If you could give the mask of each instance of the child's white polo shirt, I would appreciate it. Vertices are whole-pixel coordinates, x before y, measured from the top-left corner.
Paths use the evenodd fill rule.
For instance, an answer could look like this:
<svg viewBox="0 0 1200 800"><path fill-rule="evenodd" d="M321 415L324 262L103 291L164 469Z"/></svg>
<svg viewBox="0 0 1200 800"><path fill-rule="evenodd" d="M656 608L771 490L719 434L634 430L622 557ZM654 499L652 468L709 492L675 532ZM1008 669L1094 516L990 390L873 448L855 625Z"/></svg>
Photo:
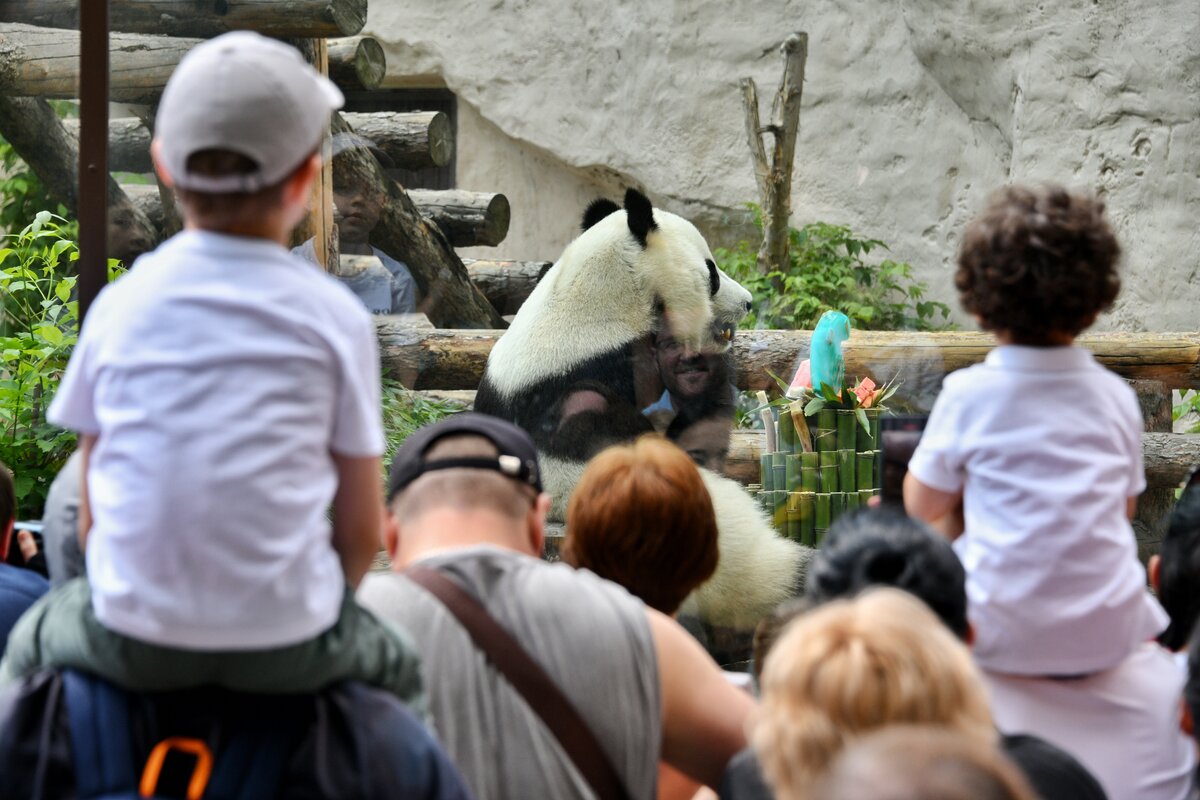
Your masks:
<svg viewBox="0 0 1200 800"><path fill-rule="evenodd" d="M1100 366L1088 351L1077 347L1045 348L1002 346L990 352L984 363L948 375L908 469L923 483L942 492L964 492L965 533L954 543L966 570L971 619L977 636L973 654L984 668L999 672L1041 675L1076 675L1110 668L1165 627L1168 616L1146 590L1144 571L1137 560L1135 537L1126 516L1126 500L1145 490L1141 443L1142 421L1135 394L1125 382Z"/></svg>
<svg viewBox="0 0 1200 800"><path fill-rule="evenodd" d="M200 650L272 648L312 639L337 621L345 584L326 515L338 482L330 453L368 458L382 453L377 344L371 317L342 284L269 241L187 230L144 257L120 281L104 289L93 306L49 415L52 421L81 432L99 434L87 477L93 520L86 556L96 615L105 626L133 638L165 646Z"/></svg>

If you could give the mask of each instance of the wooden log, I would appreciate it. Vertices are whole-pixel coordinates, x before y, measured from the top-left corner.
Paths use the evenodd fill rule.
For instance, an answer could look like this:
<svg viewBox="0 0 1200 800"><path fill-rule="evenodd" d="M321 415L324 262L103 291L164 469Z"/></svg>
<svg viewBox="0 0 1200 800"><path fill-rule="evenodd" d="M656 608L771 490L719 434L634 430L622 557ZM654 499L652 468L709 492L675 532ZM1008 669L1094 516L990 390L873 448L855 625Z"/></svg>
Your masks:
<svg viewBox="0 0 1200 800"><path fill-rule="evenodd" d="M50 194L75 214L78 208L78 138L69 131L48 104L41 98L0 96L0 135L9 142L34 173L41 178ZM157 230L110 177L108 181L109 257L118 258L127 263L139 254L152 248L158 240Z"/></svg>
<svg viewBox="0 0 1200 800"><path fill-rule="evenodd" d="M414 170L432 166L439 167L449 163L454 153L454 136L449 116L443 112L376 112L372 113L344 113L343 117L353 130L374 144L400 169Z"/></svg>
<svg viewBox="0 0 1200 800"><path fill-rule="evenodd" d="M330 78L340 85L371 90L377 89L381 84L386 73L386 57L383 49L378 40L371 37L349 37L327 41Z"/></svg>
<svg viewBox="0 0 1200 800"><path fill-rule="evenodd" d="M1132 523L1138 543L1139 557L1144 561L1159 551L1162 539L1166 532L1167 517L1175 501L1173 487L1149 487L1139 498ZM1171 393L1162 382L1151 380L1136 380L1131 383L1137 395L1144 423L1144 432L1167 433L1172 432Z"/></svg>
<svg viewBox="0 0 1200 800"><path fill-rule="evenodd" d="M157 183L147 183L145 184L121 184L120 188L137 208L144 214L157 231L161 231L163 227L163 210Z"/></svg>
<svg viewBox="0 0 1200 800"><path fill-rule="evenodd" d="M108 165L111 172L149 173L153 171L153 165L149 152L151 137L149 130L144 126L140 119L131 117L125 118L111 119L109 125L109 138ZM77 137L78 135L79 119L66 119L63 124Z"/></svg>
<svg viewBox="0 0 1200 800"><path fill-rule="evenodd" d="M0 94L54 98L75 98L78 94L80 39L77 31L39 27L14 23L0 24ZM170 75L184 54L202 40L138 34L110 34L110 99L117 102L149 103L157 98Z"/></svg>
<svg viewBox="0 0 1200 800"><path fill-rule="evenodd" d="M459 190L433 190L411 189L407 193L421 213L435 221L454 247L495 246L501 243L507 235L511 216L509 202L504 194L474 192Z"/></svg>
<svg viewBox="0 0 1200 800"><path fill-rule="evenodd" d="M181 37L210 38L232 30L251 30L279 38L317 38L354 36L362 30L367 17L367 0L109 0L110 30L123 32L160 34ZM78 29L79 0L3 0L0 4L0 22L16 22L53 28Z"/></svg>
<svg viewBox="0 0 1200 800"><path fill-rule="evenodd" d="M877 382L897 378L903 383L895 398L904 398L905 387L926 377L939 383L943 374L980 362L995 343L991 336L983 333L957 332L916 333L906 332L855 331L845 345L847 375L871 375ZM1091 350L1101 364L1127 379L1155 378L1171 389L1200 388L1200 331L1157 333L1094 333L1081 336L1078 344ZM416 367L420 384L408 384L410 388L475 389L481 377L491 345L503 331L442 331L438 332L436 340L395 342L383 362L387 368L391 359L397 367ZM733 358L738 367L736 382L739 389L777 389L766 370L788 377L797 359L807 356L811 331L756 330L738 332L733 341Z"/></svg>
<svg viewBox="0 0 1200 800"><path fill-rule="evenodd" d="M1146 478L1149 486L1160 489L1176 487L1186 476L1191 467L1200 461L1200 434L1146 433L1143 437L1143 448ZM759 482L759 461L763 440L763 431L737 430L732 433L727 472L728 476L744 484Z"/></svg>
<svg viewBox="0 0 1200 800"><path fill-rule="evenodd" d="M418 307L437 327L496 328L505 326L501 316L470 280L465 267L438 226L426 219L398 183L385 175L374 156L366 149L350 149L339 155L339 181L378 190L383 197L380 219L371 235L371 244L408 265L422 296ZM340 114L334 114L332 130L334 134L352 131Z"/></svg>
<svg viewBox="0 0 1200 800"><path fill-rule="evenodd" d="M463 259L472 280L501 314L507 315L516 313L537 284L554 263L546 261L524 261Z"/></svg>
<svg viewBox="0 0 1200 800"><path fill-rule="evenodd" d="M1178 434L1157 432L1143 434L1143 449L1146 476L1151 491L1158 490L1172 491L1184 479L1195 464L1200 463L1200 434ZM759 463L763 442L762 430L739 429L732 432L726 475L744 484L760 482ZM428 389L420 392L427 397L461 404L465 410L472 410L476 392L469 390Z"/></svg>
<svg viewBox="0 0 1200 800"><path fill-rule="evenodd" d="M79 35L77 31L30 26L17 23L2 23L0 27L0 94L54 98L75 98L78 94L79 58ZM186 53L203 40L141 34L114 33L110 35L110 99L117 102L148 104L156 102L172 72ZM340 85L351 90L361 88L355 79ZM293 45L300 42L317 40L294 40Z"/></svg>

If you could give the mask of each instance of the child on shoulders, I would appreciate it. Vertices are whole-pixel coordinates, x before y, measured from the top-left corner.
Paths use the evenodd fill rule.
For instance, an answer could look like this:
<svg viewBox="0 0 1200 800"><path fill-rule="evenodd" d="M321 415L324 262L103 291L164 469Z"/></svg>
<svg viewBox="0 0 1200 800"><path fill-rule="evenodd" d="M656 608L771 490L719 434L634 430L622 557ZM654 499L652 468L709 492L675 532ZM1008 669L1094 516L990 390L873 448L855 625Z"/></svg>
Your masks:
<svg viewBox="0 0 1200 800"><path fill-rule="evenodd" d="M1165 627L1167 616L1147 591L1130 522L1138 496L1145 488L1141 439L1143 424L1135 394L1125 382L1099 365L1089 351L1073 343L1117 297L1119 245L1104 218L1102 202L1054 187L1037 190L1012 186L999 192L964 234L955 281L963 305L999 342L982 363L947 376L910 466L904 489L905 507L912 516L931 522L952 518L961 510L961 526L949 529L967 572L971 616L977 637L973 653L982 667L993 672L1049 676L1077 676L1111 668Z"/></svg>
<svg viewBox="0 0 1200 800"><path fill-rule="evenodd" d="M340 92L287 45L244 31L201 43L182 60L162 94L152 151L159 175L178 192L186 229L146 256L121 280L103 291L93 306L49 415L54 422L79 432L83 466L80 532L85 539L88 575L56 589L26 615L11 636L4 673L12 677L50 666L84 669L134 691L184 689L209 683L247 692L300 694L349 678L387 688L409 702L422 699L417 657L406 639L354 603L353 592L379 548L382 522L380 376L372 318L347 288L286 250L291 231L305 215L330 113L343 104Z"/></svg>

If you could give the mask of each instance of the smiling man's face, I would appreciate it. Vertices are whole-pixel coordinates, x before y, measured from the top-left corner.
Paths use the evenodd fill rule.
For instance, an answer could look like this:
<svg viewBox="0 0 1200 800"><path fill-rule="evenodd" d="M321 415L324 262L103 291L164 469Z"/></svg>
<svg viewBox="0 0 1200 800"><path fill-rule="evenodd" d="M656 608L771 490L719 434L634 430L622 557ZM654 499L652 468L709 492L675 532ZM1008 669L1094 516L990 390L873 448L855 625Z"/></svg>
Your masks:
<svg viewBox="0 0 1200 800"><path fill-rule="evenodd" d="M664 331L657 335L654 342L655 356L661 379L665 387L674 398L686 400L702 396L709 388L714 377L715 360L721 357L717 354L707 354L687 348L672 337L669 332Z"/></svg>

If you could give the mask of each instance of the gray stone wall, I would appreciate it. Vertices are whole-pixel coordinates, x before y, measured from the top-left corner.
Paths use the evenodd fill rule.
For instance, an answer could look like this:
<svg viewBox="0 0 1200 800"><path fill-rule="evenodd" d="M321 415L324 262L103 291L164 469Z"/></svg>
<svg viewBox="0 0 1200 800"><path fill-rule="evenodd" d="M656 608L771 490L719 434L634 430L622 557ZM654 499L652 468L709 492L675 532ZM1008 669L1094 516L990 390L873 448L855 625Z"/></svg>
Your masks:
<svg viewBox="0 0 1200 800"><path fill-rule="evenodd" d="M492 256L553 259L572 236L584 204L597 193L615 194L628 183L644 186L659 205L691 217L718 243L747 235L744 203L755 198L737 82L744 75L757 79L762 97L772 94L782 64L776 46L792 30L808 30L810 46L793 201L793 223L821 220L842 223L892 244L894 257L912 262L935 296L956 306L950 280L959 233L992 189L1008 181L1055 181L1103 193L1126 252L1124 291L1116 309L1099 327L1129 330L1196 330L1200 323L1200 3L1195 0L913 0L660 0L654 3L502 0L414 0L372 3L368 29L387 46L391 85L444 83L460 97L459 184L464 188L504 191L514 204L511 237Z"/></svg>

